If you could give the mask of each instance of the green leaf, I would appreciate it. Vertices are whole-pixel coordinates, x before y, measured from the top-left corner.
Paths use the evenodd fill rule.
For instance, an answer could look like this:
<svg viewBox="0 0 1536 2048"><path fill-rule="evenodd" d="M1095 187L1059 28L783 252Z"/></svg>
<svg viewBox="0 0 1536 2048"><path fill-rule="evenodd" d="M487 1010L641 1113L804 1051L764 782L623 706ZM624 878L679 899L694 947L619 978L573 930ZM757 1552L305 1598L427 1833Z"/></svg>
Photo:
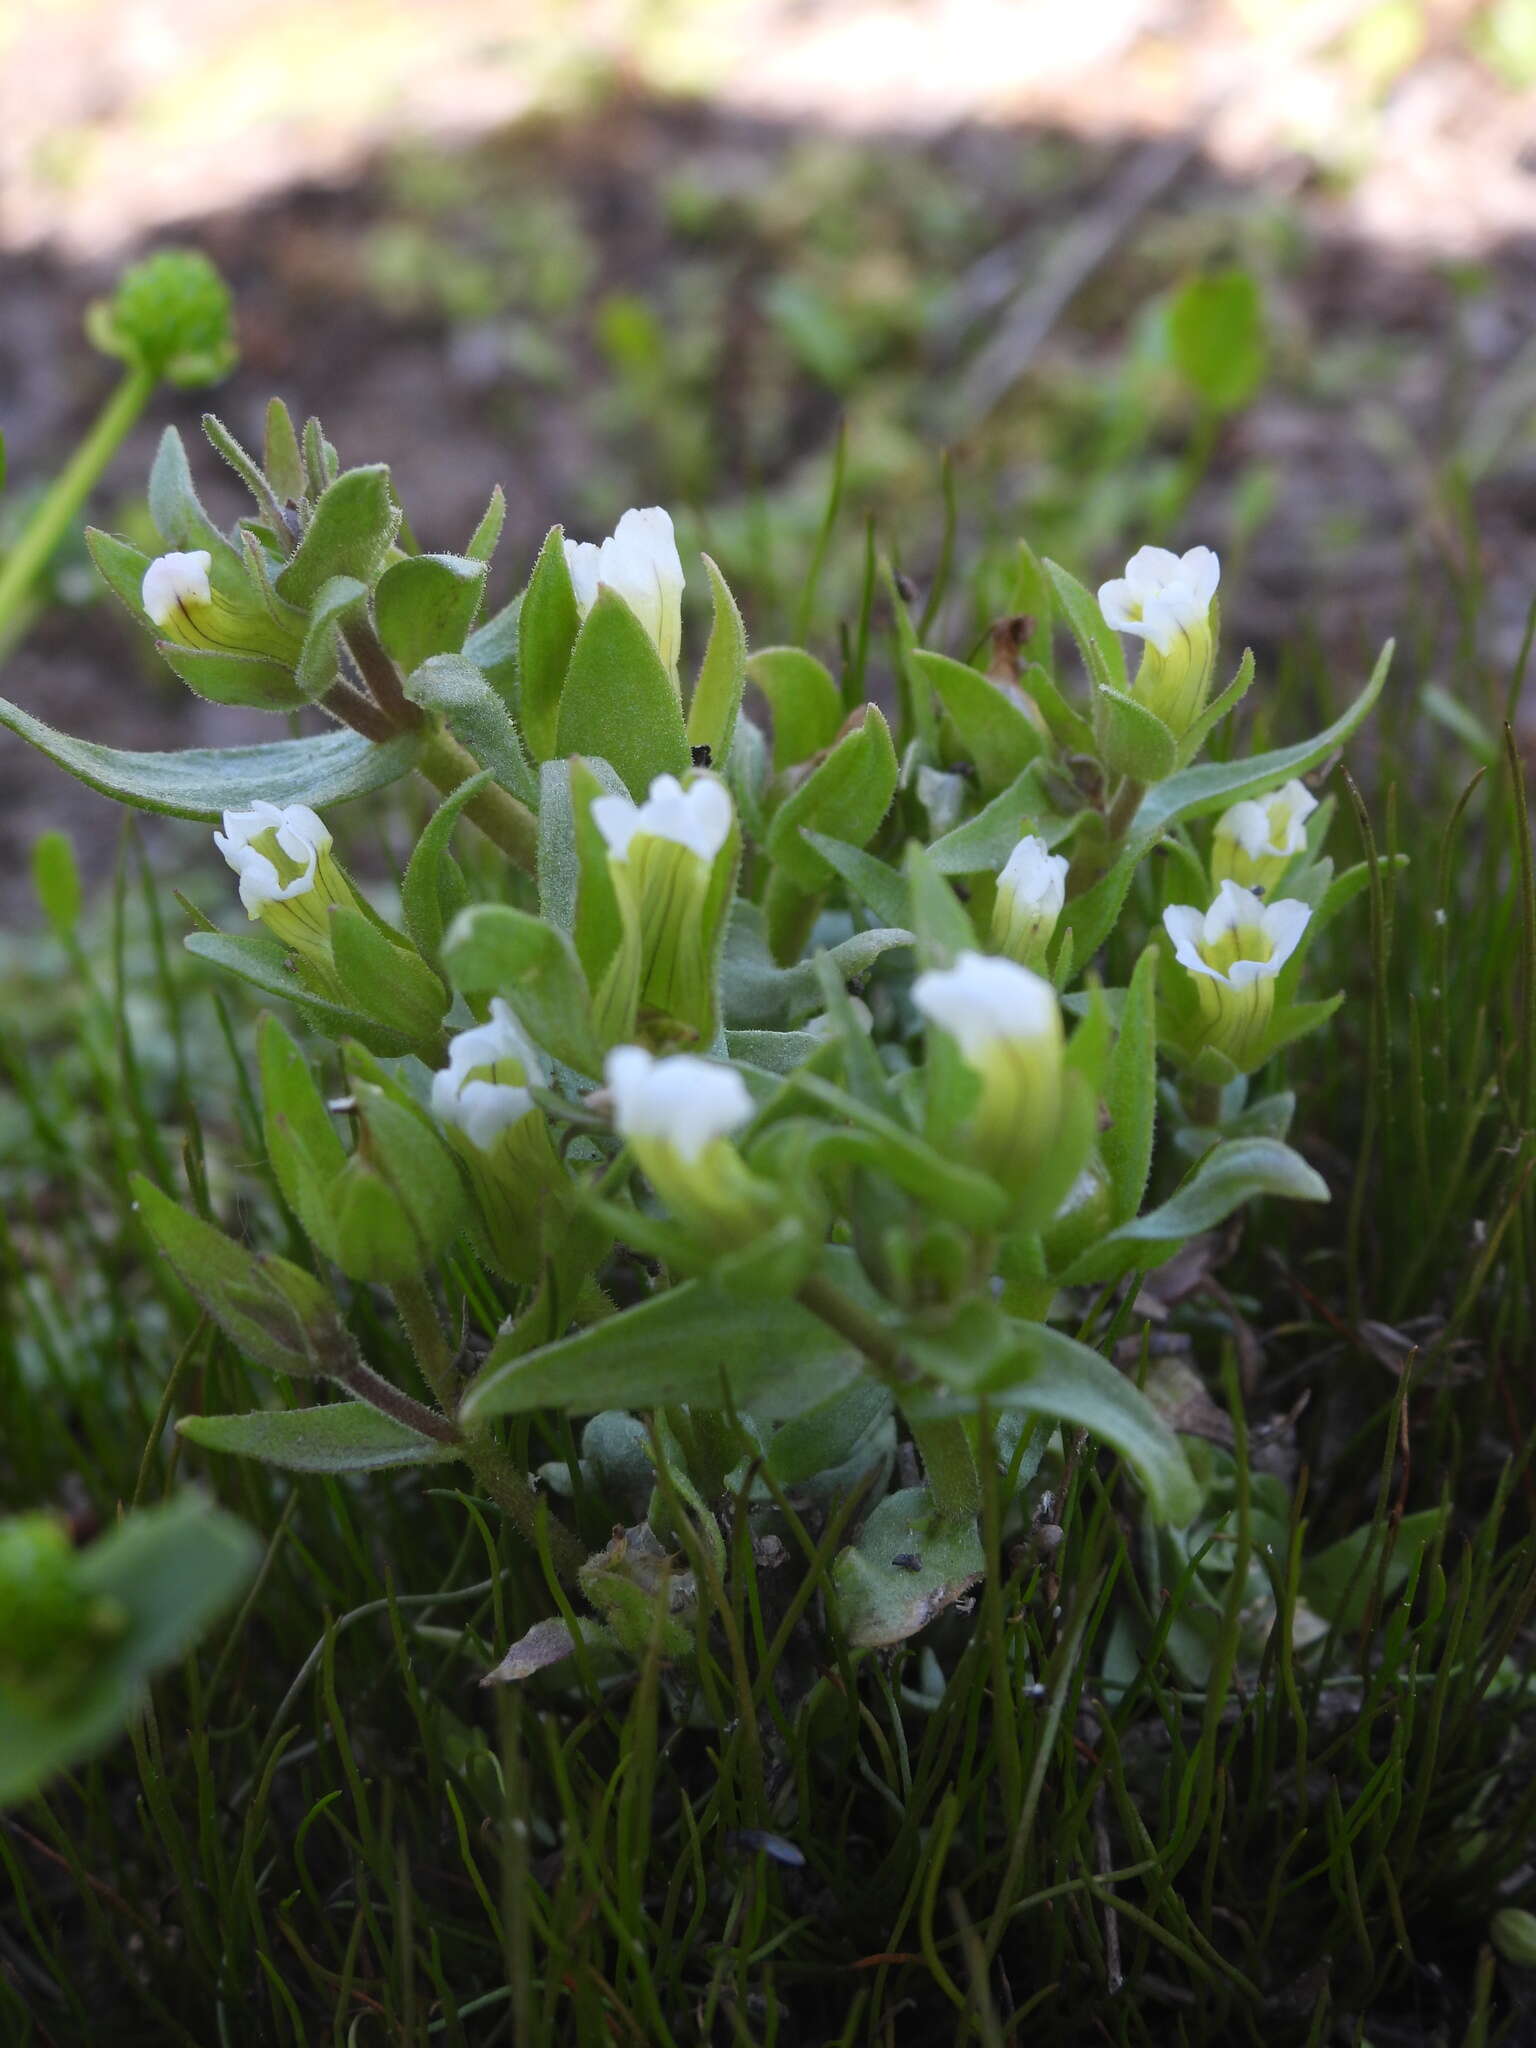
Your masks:
<svg viewBox="0 0 1536 2048"><path fill-rule="evenodd" d="M910 1638L961 1597L985 1573L986 1561L975 1522L940 1521L927 1486L898 1490L878 1502L865 1523L857 1543L839 1552L831 1574L838 1615L851 1646L886 1648Z"/></svg>
<svg viewBox="0 0 1536 2048"><path fill-rule="evenodd" d="M271 657L190 647L168 639L157 642L158 650L176 675L198 696L210 702L277 713L300 709L310 700L307 692L296 680L293 670Z"/></svg>
<svg viewBox="0 0 1536 2048"><path fill-rule="evenodd" d="M339 575L328 580L316 594L295 671L295 680L301 695L310 701L324 694L336 680L339 666L338 642L342 628L365 610L368 594L366 586L355 578Z"/></svg>
<svg viewBox="0 0 1536 2048"><path fill-rule="evenodd" d="M450 1003L447 992L438 977L410 947L352 905L332 905L328 911L333 961L343 993L373 1024L404 1035L420 1055L430 1059L440 1050L442 1018Z"/></svg>
<svg viewBox="0 0 1536 2048"><path fill-rule="evenodd" d="M1173 365L1207 408L1220 416L1240 410L1256 395L1267 370L1267 349L1262 296L1256 279L1247 270L1231 268L1192 278L1176 292L1169 310L1169 340Z"/></svg>
<svg viewBox="0 0 1536 2048"><path fill-rule="evenodd" d="M168 426L163 432L151 470L148 487L148 500L151 517L167 550L193 551L204 549L229 564L239 564L239 555L202 507L195 490L184 444L177 429Z"/></svg>
<svg viewBox="0 0 1536 2048"><path fill-rule="evenodd" d="M490 770L499 784L531 809L537 804L537 787L505 700L479 666L465 655L441 653L407 675L403 685L406 698L443 718L452 733L482 766Z"/></svg>
<svg viewBox="0 0 1536 2048"><path fill-rule="evenodd" d="M296 552L275 579L276 593L288 602L307 609L328 580L336 576L351 576L371 588L380 576L401 519L391 491L388 467L374 464L344 472L328 485L318 500Z"/></svg>
<svg viewBox="0 0 1536 2048"><path fill-rule="evenodd" d="M404 735L379 745L349 731L336 731L305 738L223 749L197 748L165 752L139 752L109 747L60 732L0 697L0 726L6 727L92 789L142 810L217 822L225 810L246 808L261 798L279 805L303 803L317 809L376 791L410 772L420 743L417 735Z"/></svg>
<svg viewBox="0 0 1536 2048"><path fill-rule="evenodd" d="M688 712L687 737L691 747L708 746L713 762L724 766L740 709L746 677L747 639L740 612L720 570L708 554L701 555L711 586L714 612L712 628Z"/></svg>
<svg viewBox="0 0 1536 2048"><path fill-rule="evenodd" d="M1416 1568L1423 1551L1436 1539L1445 1521L1446 1509L1434 1507L1403 1516L1390 1534L1391 1554L1383 1569L1380 1551L1390 1535L1387 1526L1365 1524L1302 1563L1300 1587L1304 1600L1343 1632L1358 1628L1363 1622L1374 1594L1390 1598Z"/></svg>
<svg viewBox="0 0 1536 2048"><path fill-rule="evenodd" d="M1124 654L1119 637L1104 619L1096 598L1067 571L1054 562L1046 559L1044 566L1059 599L1092 681L1097 688L1125 692L1127 681Z"/></svg>
<svg viewBox="0 0 1536 2048"><path fill-rule="evenodd" d="M224 1415L182 1417L176 1426L179 1435L202 1448L254 1459L291 1471L310 1473L354 1473L452 1461L461 1455L455 1447L429 1438L362 1401L341 1401L311 1408Z"/></svg>
<svg viewBox="0 0 1536 2048"><path fill-rule="evenodd" d="M772 713L773 735L772 763L776 772L795 765L833 744L845 716L837 684L825 665L808 653L795 647L773 647L757 651L746 663L747 678L766 698Z"/></svg>
<svg viewBox="0 0 1536 2048"><path fill-rule="evenodd" d="M141 1175L130 1176L135 1205L155 1241L186 1288L243 1355L270 1370L297 1376L336 1374L351 1362L354 1349L338 1314L332 1292L311 1273L273 1254L254 1253L233 1242L219 1229L186 1211Z"/></svg>
<svg viewBox="0 0 1536 2048"><path fill-rule="evenodd" d="M298 503L305 495L305 481L302 456L291 416L285 404L275 396L269 400L265 414L263 448L263 469L278 499Z"/></svg>
<svg viewBox="0 0 1536 2048"><path fill-rule="evenodd" d="M502 487L498 484L493 487L487 507L465 549L465 555L474 562L489 564L503 531L506 515L506 499Z"/></svg>
<svg viewBox="0 0 1536 2048"><path fill-rule="evenodd" d="M602 1051L593 1034L591 996L570 936L539 918L506 905L479 904L462 911L447 931L442 948L444 964L456 985L468 994L499 994L505 997L538 1045L579 1073L596 1078L602 1071Z"/></svg>
<svg viewBox="0 0 1536 2048"><path fill-rule="evenodd" d="M376 625L382 643L404 673L409 673L434 656L460 653L472 628L484 595L487 572L485 561L445 554L414 555L387 568L379 579L374 595Z"/></svg>
<svg viewBox="0 0 1536 2048"><path fill-rule="evenodd" d="M263 936L194 931L182 941L191 954L235 975L265 993L296 1005L317 1027L332 1036L354 1035L383 1056L401 1056L417 1050L417 1041L403 1031L330 998L315 993L299 971L289 964L291 956L277 940Z"/></svg>
<svg viewBox="0 0 1536 2048"><path fill-rule="evenodd" d="M824 1007L818 967L814 958L785 969L776 965L767 950L760 907L738 899L732 909L722 962L722 1008L730 1028L777 1030L790 1027ZM827 950L827 956L843 980L853 979L866 972L885 951L914 943L911 931L897 928L859 932Z"/></svg>
<svg viewBox="0 0 1536 2048"><path fill-rule="evenodd" d="M565 553L562 528L555 526L547 535L522 600L518 617L519 709L523 732L534 760L541 763L555 755L561 693L581 622Z"/></svg>
<svg viewBox="0 0 1536 2048"><path fill-rule="evenodd" d="M595 1413L607 1407L646 1408L683 1404L719 1408L726 1400L765 1419L788 1419L852 1381L858 1373L845 1342L793 1300L752 1298L716 1291L706 1281L693 1279L635 1307L535 1351L508 1358L495 1346L462 1404L465 1420L550 1406L566 1412Z"/></svg>
<svg viewBox="0 0 1536 2048"><path fill-rule="evenodd" d="M465 643L463 654L480 669L510 715L516 720L518 716L519 632L522 598L521 593L475 628Z"/></svg>
<svg viewBox="0 0 1536 2048"><path fill-rule="evenodd" d="M823 1036L803 1031L761 1031L747 1030L726 1032L726 1047L729 1058L734 1062L774 1075L787 1075L826 1049L827 1041Z"/></svg>
<svg viewBox="0 0 1536 2048"><path fill-rule="evenodd" d="M32 873L34 888L51 930L62 942L71 939L78 925L82 903L82 885L72 842L66 833L52 830L41 834L34 843L32 851Z"/></svg>
<svg viewBox="0 0 1536 2048"><path fill-rule="evenodd" d="M801 785L776 810L769 828L766 851L799 889L812 893L826 887L834 872L803 836L804 827L830 833L849 844L862 847L875 833L889 809L898 781L898 766L889 728L877 707L870 705L854 715L848 729Z"/></svg>
<svg viewBox="0 0 1536 2048"><path fill-rule="evenodd" d="M1313 739L1263 755L1223 763L1209 762L1186 768L1148 792L1133 822L1133 837L1143 847L1172 823L1218 811L1241 799L1267 791L1315 767L1355 732L1377 700L1390 667L1394 643L1388 640L1365 687L1343 714Z"/></svg>
<svg viewBox="0 0 1536 2048"><path fill-rule="evenodd" d="M767 1464L781 1486L798 1487L845 1464L873 1441L893 1407L890 1391L874 1379L862 1375L781 1424L770 1439Z"/></svg>
<svg viewBox="0 0 1536 2048"><path fill-rule="evenodd" d="M93 1597L110 1601L119 1611L124 1628L71 1693L64 1708L43 1714L0 1696L0 1806L12 1804L40 1787L53 1773L86 1759L105 1747L140 1707L148 1679L156 1670L180 1658L239 1594L256 1570L262 1547L245 1525L190 1492L159 1506L135 1510L78 1556L79 1581Z"/></svg>
<svg viewBox="0 0 1536 2048"><path fill-rule="evenodd" d="M985 675L940 653L916 649L908 661L923 683L935 691L959 734L969 759L975 764L983 793L990 796L1011 785L1042 749L1042 736L1023 709Z"/></svg>
<svg viewBox="0 0 1536 2048"><path fill-rule="evenodd" d="M114 536L96 528L87 528L85 534L86 544L98 573L140 626L149 623L142 607L142 583L151 560L141 550Z"/></svg>
<svg viewBox="0 0 1536 2048"><path fill-rule="evenodd" d="M1145 784L1159 783L1173 772L1177 756L1177 744L1173 733L1163 721L1132 697L1119 690L1103 686L1098 693L1098 707L1103 729L1102 758L1111 770Z"/></svg>
<svg viewBox="0 0 1536 2048"><path fill-rule="evenodd" d="M437 808L413 850L402 883L402 907L408 931L420 953L430 963L437 964L442 937L453 916L464 907L469 890L449 849L453 833L466 804L492 780L488 768L459 786Z"/></svg>
<svg viewBox="0 0 1536 2048"><path fill-rule="evenodd" d="M1109 1121L1099 1143L1111 1189L1111 1220L1117 1225L1134 1217L1144 1196L1152 1159L1157 1092L1157 1040L1155 1000L1159 952L1155 944L1146 945L1134 970L1121 1013L1115 1047L1110 1062L1104 1098Z"/></svg>
<svg viewBox="0 0 1536 2048"><path fill-rule="evenodd" d="M1123 1224L1082 1255L1062 1277L1064 1284L1110 1281L1133 1269L1158 1265L1189 1238L1215 1225L1256 1196L1273 1195L1293 1200L1328 1201L1327 1183L1296 1152L1271 1138L1253 1137L1219 1144L1212 1149L1179 1191L1159 1208Z"/></svg>
<svg viewBox="0 0 1536 2048"><path fill-rule="evenodd" d="M976 934L969 914L920 844L914 841L907 848L905 867L910 904L909 919L917 941L919 966L926 968L949 968L961 951L976 950Z"/></svg>
<svg viewBox="0 0 1536 2048"><path fill-rule="evenodd" d="M984 1400L989 1409L1020 1412L1084 1428L1132 1467L1156 1517L1176 1523L1188 1522L1199 1509L1202 1496L1176 1437L1149 1399L1108 1361L1078 1341L1041 1323L1014 1323L1011 1344L984 1351L982 1370L972 1371L965 1352L954 1347L947 1358L934 1347L923 1354L925 1367L950 1381L950 1391L904 1403L918 1419L973 1412Z"/></svg>
<svg viewBox="0 0 1536 2048"><path fill-rule="evenodd" d="M860 849L818 832L805 829L804 838L853 891L858 898L888 927L902 927L909 919L908 887L904 877L886 863Z"/></svg>
<svg viewBox="0 0 1536 2048"><path fill-rule="evenodd" d="M555 752L598 756L612 764L635 800L644 800L653 778L663 773L683 774L691 760L677 688L664 668L648 634L626 602L612 590L602 587L577 636L560 696Z"/></svg>
<svg viewBox="0 0 1536 2048"><path fill-rule="evenodd" d="M1198 755L1210 733L1243 699L1255 679L1255 661L1251 649L1244 652L1233 680L1194 722L1179 743L1178 760L1180 766L1186 765Z"/></svg>
<svg viewBox="0 0 1536 2048"><path fill-rule="evenodd" d="M950 875L1000 871L1025 833L1036 833L1050 849L1060 844L1076 826L1077 819L1058 814L1048 800L1043 786L1042 763L1029 766L1009 787L991 800L977 815L931 843L928 856L939 873Z"/></svg>

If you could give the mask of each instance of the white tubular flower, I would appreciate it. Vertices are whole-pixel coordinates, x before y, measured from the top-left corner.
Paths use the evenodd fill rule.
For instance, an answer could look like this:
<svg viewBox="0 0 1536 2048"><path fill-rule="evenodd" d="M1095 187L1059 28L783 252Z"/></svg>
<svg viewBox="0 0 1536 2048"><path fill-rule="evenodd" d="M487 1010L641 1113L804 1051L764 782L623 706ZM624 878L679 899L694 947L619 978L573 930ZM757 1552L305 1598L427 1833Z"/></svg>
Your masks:
<svg viewBox="0 0 1536 2048"><path fill-rule="evenodd" d="M539 1278L547 1234L564 1224L570 1206L571 1182L555 1151L548 1124L529 1088L547 1078L545 1063L502 998L494 998L489 1021L455 1035L448 1044L449 1066L432 1077L431 1109L467 1170L473 1198L473 1236L483 1257L500 1274L519 1283Z"/></svg>
<svg viewBox="0 0 1536 2048"><path fill-rule="evenodd" d="M212 603L210 584L211 554L206 550L162 554L150 563L142 580L141 599L143 609L152 622L173 638L185 637L176 627L181 626L195 634L199 633L195 614Z"/></svg>
<svg viewBox="0 0 1536 2048"><path fill-rule="evenodd" d="M681 605L685 578L670 516L661 506L625 511L612 534L600 544L565 541L565 553L580 614L584 619L595 601L600 587L610 588L630 606L654 644L663 665L675 679L681 644Z"/></svg>
<svg viewBox="0 0 1536 2048"><path fill-rule="evenodd" d="M1217 555L1208 547L1196 546L1180 557L1167 550L1144 545L1127 563L1124 576L1102 584L1097 597L1108 625L1141 638L1147 646L1131 693L1167 725L1176 738L1182 738L1205 706L1214 656L1210 614L1221 571Z"/></svg>
<svg viewBox="0 0 1536 2048"><path fill-rule="evenodd" d="M954 1040L963 1059L980 1079L980 1096L970 1130L978 1161L1005 1186L1020 1191L1054 1142L1061 1115L1064 1044L1062 1017L1055 989L1038 974L1012 961L965 950L950 969L924 971L913 984L913 999L919 1011Z"/></svg>
<svg viewBox="0 0 1536 2048"><path fill-rule="evenodd" d="M770 1191L752 1176L729 1139L755 1114L752 1099L738 1072L717 1063L683 1053L659 1059L640 1046L617 1046L606 1058L605 1075L614 1127L631 1147L648 1179L677 1217L706 1242L719 1249L743 1242L771 1222Z"/></svg>
<svg viewBox="0 0 1536 2048"><path fill-rule="evenodd" d="M992 945L1015 962L1032 968L1040 965L1063 908L1069 863L1065 857L1051 854L1041 838L1030 834L1021 839L998 876L991 927Z"/></svg>
<svg viewBox="0 0 1536 2048"><path fill-rule="evenodd" d="M660 775L652 781L646 802L638 806L626 796L606 795L593 800L591 815L614 860L627 861L633 840L648 837L665 840L687 849L704 862L711 864L730 834L734 814L731 798L723 783L711 775L698 775L686 790L674 775Z"/></svg>
<svg viewBox="0 0 1536 2048"><path fill-rule="evenodd" d="M1295 778L1279 790L1261 798L1240 801L1229 808L1215 824L1212 853L1212 878L1218 883L1231 879L1246 889L1266 891L1272 887L1292 857L1306 848L1306 820L1317 807L1317 799Z"/></svg>
<svg viewBox="0 0 1536 2048"><path fill-rule="evenodd" d="M721 924L728 908L728 889L722 884L722 854L732 837L735 811L724 784L711 775L697 775L686 789L671 775L654 779L646 802L637 806L627 796L605 795L592 801L591 817L609 850L609 865L629 936L630 956L620 967L629 978L619 1014L631 1018L635 1004L680 1025L697 1040L709 1041L715 1022L714 960Z"/></svg>
<svg viewBox="0 0 1536 2048"><path fill-rule="evenodd" d="M249 810L224 812L223 831L213 834L216 847L239 878L239 896L250 920L260 919L282 943L306 958L328 983L333 979L328 916L329 907L353 903L352 889L331 856L332 837L316 812L304 805L279 806L259 800Z"/></svg>
<svg viewBox="0 0 1536 2048"><path fill-rule="evenodd" d="M1250 1070L1262 1056L1262 1043L1273 1013L1276 978L1301 941L1312 911L1300 900L1283 899L1266 905L1258 896L1225 879L1209 909L1203 913L1191 906L1169 906L1162 917L1177 959L1193 978L1204 1026L1204 1043L1216 1047L1241 1070Z"/></svg>
<svg viewBox="0 0 1536 2048"><path fill-rule="evenodd" d="M545 1079L541 1058L523 1033L509 1005L502 998L494 998L489 1022L456 1034L448 1044L449 1067L434 1074L431 1095L432 1112L444 1127L461 1132L480 1152L490 1151L499 1136L537 1108L527 1083Z"/></svg>

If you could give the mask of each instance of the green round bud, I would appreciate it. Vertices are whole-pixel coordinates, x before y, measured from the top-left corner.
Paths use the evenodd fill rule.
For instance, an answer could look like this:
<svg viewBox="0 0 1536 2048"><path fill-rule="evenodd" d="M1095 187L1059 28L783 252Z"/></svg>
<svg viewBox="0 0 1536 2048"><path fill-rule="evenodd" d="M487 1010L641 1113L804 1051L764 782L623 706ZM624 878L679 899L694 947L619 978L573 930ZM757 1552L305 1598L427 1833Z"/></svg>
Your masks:
<svg viewBox="0 0 1536 2048"><path fill-rule="evenodd" d="M238 360L230 290L208 257L194 250L164 249L125 271L112 298L94 303L87 313L86 328L91 341L104 352L144 367L156 377L184 387L212 384L226 376Z"/></svg>

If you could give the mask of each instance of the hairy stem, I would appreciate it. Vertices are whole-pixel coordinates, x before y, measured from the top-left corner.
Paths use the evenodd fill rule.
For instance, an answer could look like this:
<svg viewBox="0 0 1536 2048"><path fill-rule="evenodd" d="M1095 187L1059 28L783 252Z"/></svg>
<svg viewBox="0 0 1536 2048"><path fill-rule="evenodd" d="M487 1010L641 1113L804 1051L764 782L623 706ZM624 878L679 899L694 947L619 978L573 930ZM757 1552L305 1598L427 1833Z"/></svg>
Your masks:
<svg viewBox="0 0 1536 2048"><path fill-rule="evenodd" d="M1132 823L1145 793L1145 785L1129 776L1121 783L1113 799L1106 817L1107 828L1111 842L1117 842L1123 838Z"/></svg>
<svg viewBox="0 0 1536 2048"><path fill-rule="evenodd" d="M520 868L529 875L536 873L538 825L536 815L508 791L493 783L478 793L465 807L465 815ZM449 733L440 729L430 737L416 766L445 796L481 771L481 763Z"/></svg>
<svg viewBox="0 0 1536 2048"><path fill-rule="evenodd" d="M575 1535L551 1515L495 1435L489 1422L455 1430L477 1482L533 1549L537 1549L537 1533L541 1520L546 1525L551 1558L563 1583L573 1580L586 1554ZM396 1283L391 1291L419 1366L446 1416L454 1417L459 1403L454 1358L427 1286L419 1278Z"/></svg>

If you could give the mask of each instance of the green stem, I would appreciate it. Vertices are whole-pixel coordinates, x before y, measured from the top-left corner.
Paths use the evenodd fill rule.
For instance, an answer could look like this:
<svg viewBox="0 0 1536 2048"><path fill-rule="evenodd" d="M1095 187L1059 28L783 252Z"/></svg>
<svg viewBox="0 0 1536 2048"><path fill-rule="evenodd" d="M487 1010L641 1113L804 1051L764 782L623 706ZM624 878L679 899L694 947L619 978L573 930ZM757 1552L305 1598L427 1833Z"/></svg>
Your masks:
<svg viewBox="0 0 1536 2048"><path fill-rule="evenodd" d="M957 1417L915 1421L909 1414L907 1420L922 1458L932 1498L943 1521L973 1520L981 1508L981 1493L974 1449L967 1425ZM801 1304L854 1345L886 1384L899 1394L911 1387L915 1376L894 1331L822 1275L813 1273L802 1283L798 1295Z"/></svg>
<svg viewBox="0 0 1536 2048"><path fill-rule="evenodd" d="M63 540L89 494L117 450L140 417L157 384L154 374L142 367L129 368L63 471L57 476L0 570L0 649L8 639L7 628L24 607L32 586Z"/></svg>
<svg viewBox="0 0 1536 2048"><path fill-rule="evenodd" d="M548 1512L486 1422L463 1427L463 1451L479 1485L531 1546L537 1550L537 1533L541 1520L546 1525L551 1558L563 1583L572 1581L586 1556L578 1538ZM444 1414L454 1419L459 1405L454 1358L427 1286L416 1278L396 1283L391 1291L416 1359Z"/></svg>
<svg viewBox="0 0 1536 2048"><path fill-rule="evenodd" d="M477 794L466 806L466 816L523 871L532 876L537 870L538 821L534 814L508 791L493 783ZM481 765L451 734L440 730L429 738L417 763L418 768L445 796L481 771Z"/></svg>
<svg viewBox="0 0 1536 2048"><path fill-rule="evenodd" d="M1221 1123L1223 1090L1220 1085L1209 1081L1186 1082L1181 1090L1182 1103L1191 1123L1202 1129L1218 1129Z"/></svg>
<svg viewBox="0 0 1536 2048"><path fill-rule="evenodd" d="M776 867L770 875L764 902L764 914L770 950L775 961L781 965L789 965L798 960L804 951L823 900L821 893L805 893L781 869Z"/></svg>
<svg viewBox="0 0 1536 2048"><path fill-rule="evenodd" d="M1112 844L1121 840L1129 829L1145 794L1145 785L1129 776L1121 784L1112 802L1106 818L1107 829Z"/></svg>

